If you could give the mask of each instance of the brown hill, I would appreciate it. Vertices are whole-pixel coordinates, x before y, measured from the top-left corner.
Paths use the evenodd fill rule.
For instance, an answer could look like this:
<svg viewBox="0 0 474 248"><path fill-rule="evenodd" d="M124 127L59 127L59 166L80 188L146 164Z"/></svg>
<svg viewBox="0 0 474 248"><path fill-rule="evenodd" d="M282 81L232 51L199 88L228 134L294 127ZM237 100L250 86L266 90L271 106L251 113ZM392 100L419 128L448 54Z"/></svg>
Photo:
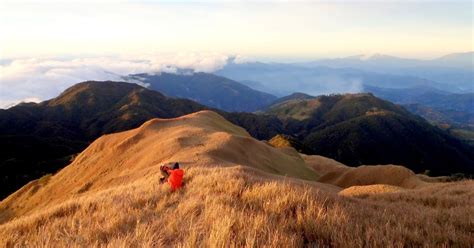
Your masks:
<svg viewBox="0 0 474 248"><path fill-rule="evenodd" d="M375 185L353 186L349 187L343 190L338 193L339 195L357 197L361 197L374 194L379 194L390 193L399 192L404 190L405 189L397 186L382 184L373 184Z"/></svg>
<svg viewBox="0 0 474 248"><path fill-rule="evenodd" d="M69 165L56 174L33 181L0 203L0 247L22 246L103 247L163 247L176 246L185 247L262 246L271 247L334 246L338 247L357 246L387 247L394 246L454 246L471 247L474 243L471 231L473 220L471 214L474 210L474 182L443 183L387 194L366 194L359 200L338 195L340 187L314 182L320 172L323 178L336 174L331 182L348 185L361 179L370 180L378 175L389 177L394 171L381 174L377 167L349 169L333 160L317 156L301 156L292 148L278 149L250 137L245 130L232 124L213 112L202 111L174 119L154 119L133 130L103 136L95 141ZM164 185L159 185L159 164L179 160L186 171L184 188L173 193ZM405 185L402 176L412 177L412 173L401 173L392 180Z"/></svg>
<svg viewBox="0 0 474 248"><path fill-rule="evenodd" d="M208 111L203 111L173 119L154 119L146 122L139 128L119 133L103 136L95 141L68 166L55 175L45 180L36 180L5 199L0 205L3 208L7 208L10 216L22 215L32 210L36 210L59 203L89 191L96 191L130 183L152 174L158 173L160 164L174 161L178 161L186 168L200 166L210 167L214 166L223 167L242 165L259 169L271 173L310 180L315 180L319 177L314 171L307 167L303 159L299 155L289 155L260 141L253 139L244 129L230 123L216 113ZM329 186L325 188L335 188Z"/></svg>
<svg viewBox="0 0 474 248"><path fill-rule="evenodd" d="M411 171L401 166L388 165L368 166L360 166L355 168L346 166L334 160L320 156L314 155L310 156L306 155L302 155L308 166L314 169L317 173L321 175L318 181L343 188L338 194L345 196L356 197L364 197L368 195L382 194L399 192L415 188L421 188L431 186L436 182L446 181L446 178L437 178L429 177L420 174L416 175Z"/></svg>
<svg viewBox="0 0 474 248"><path fill-rule="evenodd" d="M306 155L302 154L302 156L308 166L314 170L322 176L328 173L335 172L339 172L341 173L350 168L350 167L347 166L335 160L321 156L317 155Z"/></svg>
<svg viewBox="0 0 474 248"><path fill-rule="evenodd" d="M414 188L426 186L427 183L418 178L414 173L405 167L392 165L377 165L375 166L360 166L355 168L351 167L348 167L344 169L330 172L321 176L318 181L335 185L344 188L357 185L369 185L380 184L391 185L406 188Z"/></svg>
<svg viewBox="0 0 474 248"><path fill-rule="evenodd" d="M135 84L108 81L104 82L89 81L77 84L69 88L56 98L36 104L19 105L5 110L0 109L0 145L4 148L0 150L0 199L2 199L30 181L49 173L53 173L70 163L71 158L83 150L93 141L104 134L127 130L138 127L146 121L156 117L163 118L176 117L208 108L190 100L169 98L158 92L152 91ZM24 156L27 149L28 154Z"/></svg>
<svg viewBox="0 0 474 248"><path fill-rule="evenodd" d="M202 110L210 110L210 108L188 99L171 98L160 93L131 83L107 81L88 81L74 85L55 98L39 103L20 104L8 109L0 109L0 146L4 149L0 149L0 199L3 199L30 181L50 173L54 173L70 163L72 158L85 149L89 144L102 135L137 128L146 121L155 118L172 118ZM275 117L263 116L247 113L229 113L219 110L214 110L235 124L244 127L252 136L258 139L266 139L282 132L281 122ZM26 157L24 150L29 150Z"/></svg>

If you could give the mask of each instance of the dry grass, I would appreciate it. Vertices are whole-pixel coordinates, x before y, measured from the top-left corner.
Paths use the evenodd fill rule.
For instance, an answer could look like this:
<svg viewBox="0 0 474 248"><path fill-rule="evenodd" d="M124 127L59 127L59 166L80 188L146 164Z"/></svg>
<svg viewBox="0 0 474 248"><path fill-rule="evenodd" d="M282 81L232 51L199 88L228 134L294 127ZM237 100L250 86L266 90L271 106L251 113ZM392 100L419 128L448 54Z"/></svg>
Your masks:
<svg viewBox="0 0 474 248"><path fill-rule="evenodd" d="M95 141L69 165L56 174L45 180L38 180L34 181L8 197L0 203L0 224L14 216L20 216L59 204L79 194L88 194L100 190L123 185L140 180L145 176L151 173L157 173L160 164L168 162L178 161L183 165L189 167L228 166L243 165L259 169L267 172L299 178L313 180L318 178L317 173L306 166L305 162L297 152L291 153L286 153L263 142L254 139L243 129L230 123L217 114L209 111L203 111L173 119L155 119L147 122L137 129L103 136Z"/></svg>
<svg viewBox="0 0 474 248"><path fill-rule="evenodd" d="M422 180L417 175L410 170L402 166L390 165L370 165L372 166L346 167L340 167L342 166L335 167L327 173L322 175L319 179L320 182L332 184L344 188L357 185L369 185L382 184L396 186L406 188L419 188L427 186L431 184Z"/></svg>
<svg viewBox="0 0 474 248"><path fill-rule="evenodd" d="M153 120L134 130L105 136L96 141L75 159L73 163L56 174L30 183L0 203L0 247L168 247L291 247L314 246L351 247L410 247L414 246L435 247L473 247L474 241L474 181L450 183L434 183L422 182L413 173L396 166L349 168L332 160L317 156L301 156L294 150L280 150L250 138L244 130L229 123L215 113L201 112L189 116L168 120ZM159 164L168 161L182 161L186 171L184 189L172 193L167 186L159 184ZM352 198L339 195L340 188L374 183L389 184L402 187L399 192L382 190L367 195L356 188ZM303 180L317 178L339 186Z"/></svg>
<svg viewBox="0 0 474 248"><path fill-rule="evenodd" d="M192 247L208 246L213 247L292 247L318 245L342 247L361 247L450 246L471 247L474 243L473 231L474 227L474 181L439 185L397 193L367 196L363 199L347 198L306 185L296 184L282 178L278 180L266 180L262 177L253 175L257 171L244 167L188 169L186 186L179 192L171 193L166 186L158 185L158 175L151 175L137 182L73 199L44 211L11 221L0 226L0 247L23 246L48 246L87 247L91 246L118 247L163 246Z"/></svg>
<svg viewBox="0 0 474 248"><path fill-rule="evenodd" d="M349 187L343 190L338 193L340 195L358 197L362 197L368 195L378 194L389 193L399 192L404 190L404 188L396 186L383 184L373 184L375 185L354 186Z"/></svg>

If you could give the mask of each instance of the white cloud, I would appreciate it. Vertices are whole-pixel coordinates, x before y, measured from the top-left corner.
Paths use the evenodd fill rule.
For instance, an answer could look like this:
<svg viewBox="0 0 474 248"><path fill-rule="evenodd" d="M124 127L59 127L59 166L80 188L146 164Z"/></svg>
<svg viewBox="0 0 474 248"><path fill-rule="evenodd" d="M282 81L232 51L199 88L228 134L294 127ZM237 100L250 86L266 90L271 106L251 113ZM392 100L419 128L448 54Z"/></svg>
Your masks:
<svg viewBox="0 0 474 248"><path fill-rule="evenodd" d="M90 80L107 80L124 81L123 76L136 73L147 73L174 72L178 68L188 68L203 72L211 72L224 66L228 58L227 55L212 53L205 54L193 52L194 53L162 54L158 56L150 55L144 55L132 57L94 57L69 59L53 58L15 59L10 60L0 65L0 108L5 108L23 101L36 101L45 100L56 96L67 88L79 82ZM131 83L141 83L136 81L131 81Z"/></svg>

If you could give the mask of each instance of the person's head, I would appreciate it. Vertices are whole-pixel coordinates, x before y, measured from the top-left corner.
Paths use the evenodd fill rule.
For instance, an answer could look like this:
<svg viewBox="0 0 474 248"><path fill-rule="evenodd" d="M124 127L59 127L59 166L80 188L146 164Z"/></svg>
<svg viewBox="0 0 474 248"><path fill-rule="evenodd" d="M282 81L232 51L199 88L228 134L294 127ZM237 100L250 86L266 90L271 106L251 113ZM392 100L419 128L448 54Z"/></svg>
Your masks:
<svg viewBox="0 0 474 248"><path fill-rule="evenodd" d="M179 163L177 162L173 165L173 169L179 169Z"/></svg>

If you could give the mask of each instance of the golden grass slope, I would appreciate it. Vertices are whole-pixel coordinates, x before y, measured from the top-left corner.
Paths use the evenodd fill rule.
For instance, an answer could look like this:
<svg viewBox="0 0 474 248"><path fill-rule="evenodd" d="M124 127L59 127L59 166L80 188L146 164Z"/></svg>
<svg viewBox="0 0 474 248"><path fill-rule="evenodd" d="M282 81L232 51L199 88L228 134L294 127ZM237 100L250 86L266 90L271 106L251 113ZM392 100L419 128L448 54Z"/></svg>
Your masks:
<svg viewBox="0 0 474 248"><path fill-rule="evenodd" d="M157 184L159 177L155 172L131 183L81 195L56 205L0 225L0 247L22 246L43 247L211 247L301 247L305 246L360 247L412 247L416 246L431 247L472 247L474 240L472 233L474 222L472 215L474 208L474 183L470 181L435 185L412 191L367 196L363 199L346 198L303 183L298 184L281 177L266 179L265 172L247 167L236 166L232 167L193 167L186 170L186 184L182 190L171 193L168 188Z"/></svg>
<svg viewBox="0 0 474 248"><path fill-rule="evenodd" d="M383 184L373 184L375 185L354 186L349 187L343 190L338 193L339 195L348 196L358 197L375 194L390 193L399 192L404 190L404 188L396 186Z"/></svg>
<svg viewBox="0 0 474 248"><path fill-rule="evenodd" d="M270 144L275 147L278 148L292 147L292 145L289 140L284 137L285 136L279 135L277 135L268 141L269 143Z"/></svg>
<svg viewBox="0 0 474 248"><path fill-rule="evenodd" d="M474 181L451 183L423 183L411 172L391 165L385 169L381 166L350 168L330 159L318 156L303 156L291 148L277 149L250 137L245 130L231 124L214 112L204 111L174 119L154 119L133 130L104 136L95 141L68 166L56 174L33 181L0 203L0 247L28 246L42 247L270 247L332 246L337 247L444 247L448 246L469 247L474 246ZM159 163L181 161L186 171L184 188L172 193L167 186L159 184ZM401 191L391 190L399 187L405 189Z"/></svg>
<svg viewBox="0 0 474 248"><path fill-rule="evenodd" d="M209 111L203 111L173 119L154 119L147 122L137 129L103 136L95 141L68 166L45 182L34 181L10 196L0 203L0 223L12 217L21 215L57 204L78 195L93 191L102 190L112 187L119 186L139 180L150 174L159 174L159 164L166 162L179 161L186 168L197 166L230 166L243 165L256 168L273 173L298 178L313 180L318 178L317 174L305 165L304 160L297 154L286 154L260 141L255 140L243 129L230 123L216 113Z"/></svg>
<svg viewBox="0 0 474 248"><path fill-rule="evenodd" d="M392 165L360 166L355 168L346 166L334 160L325 157L314 155L309 155L301 155L309 167L313 168L321 176L317 181L334 185L343 188L339 193L340 195L356 197L360 197L368 195L390 193L403 191L409 189L426 187L440 181L439 178L432 178L422 175L416 175L411 171L405 167Z"/></svg>
<svg viewBox="0 0 474 248"><path fill-rule="evenodd" d="M441 180L437 178L431 178L426 176L414 174L411 170L401 166L389 165L377 165L353 167L349 167L334 160L325 157L314 155L301 155L306 164L320 175L319 182L335 185L344 189L339 194L347 196L356 196L370 194L375 194L395 192L401 191L407 189L420 188L425 187Z"/></svg>
<svg viewBox="0 0 474 248"><path fill-rule="evenodd" d="M307 165L314 170L320 175L322 176L329 173L334 173L338 174L350 169L352 167L349 167L335 160L321 156L317 155L309 155L301 154L302 157Z"/></svg>
<svg viewBox="0 0 474 248"><path fill-rule="evenodd" d="M361 166L353 168L347 168L342 171L335 171L324 174L319 178L318 182L329 183L344 188L357 185L362 185L385 184L410 189L423 187L429 185L429 183L423 181L410 170L402 166L388 165L378 165L374 166Z"/></svg>

